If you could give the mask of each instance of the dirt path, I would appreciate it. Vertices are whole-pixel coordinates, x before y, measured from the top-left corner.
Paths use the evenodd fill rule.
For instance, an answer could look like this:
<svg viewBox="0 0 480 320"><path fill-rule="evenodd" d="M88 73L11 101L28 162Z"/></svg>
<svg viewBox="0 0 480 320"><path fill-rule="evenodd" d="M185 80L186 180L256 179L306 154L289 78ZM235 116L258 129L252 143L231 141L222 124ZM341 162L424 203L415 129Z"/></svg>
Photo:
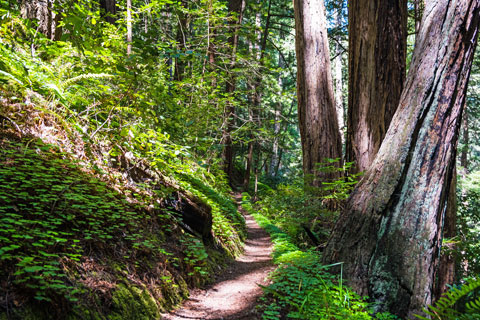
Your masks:
<svg viewBox="0 0 480 320"><path fill-rule="evenodd" d="M245 319L249 320L262 319L255 310L256 300L262 295L262 290L257 284L268 285L266 278L273 267L270 255L272 250L272 245L268 234L254 221L253 217L242 212L245 216L247 228L247 237L244 254L238 258L216 279L215 283L205 289L196 289L191 292L190 297L181 308L169 314L162 315L163 319L174 320L194 319L199 320L224 320Z"/></svg>

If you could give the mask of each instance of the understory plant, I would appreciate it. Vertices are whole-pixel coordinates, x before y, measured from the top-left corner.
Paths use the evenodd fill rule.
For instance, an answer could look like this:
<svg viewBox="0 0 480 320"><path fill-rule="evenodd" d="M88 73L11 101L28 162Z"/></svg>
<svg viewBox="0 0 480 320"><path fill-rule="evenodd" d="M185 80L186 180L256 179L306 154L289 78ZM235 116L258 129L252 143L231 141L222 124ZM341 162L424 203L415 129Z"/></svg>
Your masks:
<svg viewBox="0 0 480 320"><path fill-rule="evenodd" d="M321 256L319 252L311 249L302 250L296 245L291 237L281 229L270 219L261 213L255 211L250 202L248 194L243 193L242 207L252 214L261 227L265 229L270 235L274 245L273 256L274 263L278 266L270 277L272 282L269 286L263 287L264 291L260 308L263 319L270 320L283 318L294 319L396 319L393 315L386 313L379 313L372 317L372 307L364 297L360 297L343 283L342 275L334 275L328 272L331 266L321 264Z"/></svg>
<svg viewBox="0 0 480 320"><path fill-rule="evenodd" d="M475 320L480 319L480 279L473 278L465 280L463 284L453 287L448 291L437 301L433 304L425 308L424 311L427 317L420 315L416 315L417 318L424 320Z"/></svg>
<svg viewBox="0 0 480 320"><path fill-rule="evenodd" d="M260 196L260 200L255 203L255 208L260 213L270 219L286 233L290 236L293 242L302 248L321 245L326 241L334 222L346 199L359 178L360 174L344 175L333 181L323 183L321 187L315 187L308 184L308 178L298 177L290 184L280 184L274 189L265 190ZM326 172L347 172L353 163L348 163L339 168L335 165L338 159L332 159L327 162L319 165L320 170Z"/></svg>

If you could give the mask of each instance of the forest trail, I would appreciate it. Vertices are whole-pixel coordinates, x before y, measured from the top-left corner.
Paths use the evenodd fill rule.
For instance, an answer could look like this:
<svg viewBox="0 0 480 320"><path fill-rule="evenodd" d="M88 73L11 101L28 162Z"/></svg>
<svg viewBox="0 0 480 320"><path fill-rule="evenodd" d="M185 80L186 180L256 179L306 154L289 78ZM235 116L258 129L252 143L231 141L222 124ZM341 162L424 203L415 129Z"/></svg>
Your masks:
<svg viewBox="0 0 480 320"><path fill-rule="evenodd" d="M266 277L274 268L271 257L272 245L269 235L256 223L252 216L248 214L239 207L246 220L247 230L247 238L245 242L244 253L239 257L218 276L213 284L204 289L194 289L191 293L189 299L183 303L182 307L169 314L163 314L161 319L176 320L194 319L199 320L210 320L261 319L255 308L257 300L262 294L262 290L257 284L268 285ZM241 194L237 193L235 197L238 204L241 200Z"/></svg>

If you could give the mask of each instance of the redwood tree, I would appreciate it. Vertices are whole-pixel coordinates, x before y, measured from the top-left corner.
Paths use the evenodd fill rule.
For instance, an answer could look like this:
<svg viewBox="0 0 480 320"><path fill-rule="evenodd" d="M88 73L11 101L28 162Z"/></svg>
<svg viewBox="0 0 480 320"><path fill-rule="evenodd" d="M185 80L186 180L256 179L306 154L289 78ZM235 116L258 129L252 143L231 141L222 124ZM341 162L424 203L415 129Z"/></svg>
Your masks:
<svg viewBox="0 0 480 320"><path fill-rule="evenodd" d="M354 171L363 171L367 169L376 155L398 105L405 78L406 70L407 9L407 0L354 0L349 2L349 87L347 121L346 161L355 162Z"/></svg>
<svg viewBox="0 0 480 320"><path fill-rule="evenodd" d="M339 173L323 172L316 169L317 163L323 163L328 158L341 158L341 141L337 118L330 64L330 59L327 35L325 11L323 0L294 0L296 40L297 66L297 92L299 123L303 156L303 168L305 175L314 175L313 185L320 185L322 181L329 180L336 177Z"/></svg>
<svg viewBox="0 0 480 320"><path fill-rule="evenodd" d="M383 142L375 159L353 192L337 222L324 253L324 262L343 262L345 274L356 291L369 297L379 303L378 309L387 309L402 317L412 317L412 313L420 313L423 307L432 301L433 281L438 264L445 210L455 165L456 148L467 86L478 31L480 0L464 0L440 1L428 0L426 4L416 43L409 74L396 112Z"/></svg>

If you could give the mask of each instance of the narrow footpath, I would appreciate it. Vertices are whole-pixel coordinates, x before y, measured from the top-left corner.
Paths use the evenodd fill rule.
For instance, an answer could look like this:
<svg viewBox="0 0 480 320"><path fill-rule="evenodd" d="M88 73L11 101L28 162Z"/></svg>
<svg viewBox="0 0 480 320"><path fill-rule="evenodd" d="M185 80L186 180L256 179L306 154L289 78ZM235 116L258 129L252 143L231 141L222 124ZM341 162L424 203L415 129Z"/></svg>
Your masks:
<svg viewBox="0 0 480 320"><path fill-rule="evenodd" d="M269 235L256 223L252 216L248 215L239 207L246 220L247 230L247 239L245 243L245 252L217 277L216 282L204 289L196 289L191 292L190 297L180 308L169 314L162 315L162 319L175 320L193 319L198 320L227 320L246 319L250 320L261 319L255 308L257 300L262 294L262 290L257 284L268 285L267 275L274 269L271 258L272 246ZM241 195L236 195L237 202L241 200Z"/></svg>

